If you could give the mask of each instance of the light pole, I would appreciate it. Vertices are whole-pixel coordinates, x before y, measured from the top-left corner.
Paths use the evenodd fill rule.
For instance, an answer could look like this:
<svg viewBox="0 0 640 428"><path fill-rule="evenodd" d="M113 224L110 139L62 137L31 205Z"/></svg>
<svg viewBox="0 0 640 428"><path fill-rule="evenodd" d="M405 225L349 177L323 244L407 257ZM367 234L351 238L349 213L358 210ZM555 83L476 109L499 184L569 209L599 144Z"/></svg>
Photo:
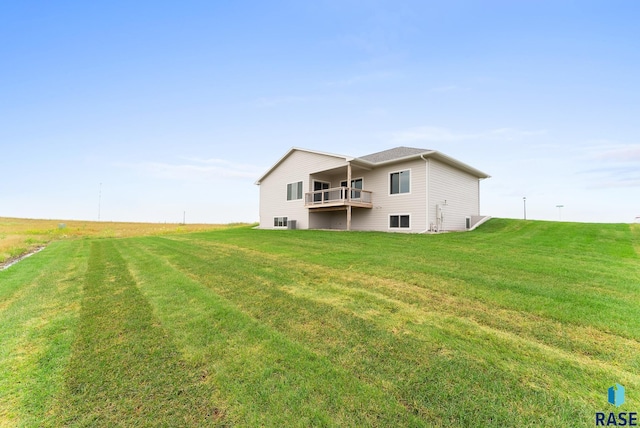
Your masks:
<svg viewBox="0 0 640 428"><path fill-rule="evenodd" d="M558 207L559 217L559 221L561 221L561 209L565 206L563 205L556 205L557 209Z"/></svg>
<svg viewBox="0 0 640 428"><path fill-rule="evenodd" d="M524 215L524 220L526 220L526 197L523 197L523 201Z"/></svg>

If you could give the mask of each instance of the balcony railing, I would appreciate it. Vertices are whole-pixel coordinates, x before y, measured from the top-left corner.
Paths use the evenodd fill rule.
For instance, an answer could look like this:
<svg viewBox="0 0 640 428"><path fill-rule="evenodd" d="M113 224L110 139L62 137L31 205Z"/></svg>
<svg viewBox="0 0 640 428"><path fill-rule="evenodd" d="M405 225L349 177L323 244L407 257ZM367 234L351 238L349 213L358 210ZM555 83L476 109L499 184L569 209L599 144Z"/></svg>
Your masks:
<svg viewBox="0 0 640 428"><path fill-rule="evenodd" d="M336 188L326 189L305 193L305 206L309 208L324 207L342 207L351 206L368 208L372 208L372 192L366 190L348 187L340 187Z"/></svg>

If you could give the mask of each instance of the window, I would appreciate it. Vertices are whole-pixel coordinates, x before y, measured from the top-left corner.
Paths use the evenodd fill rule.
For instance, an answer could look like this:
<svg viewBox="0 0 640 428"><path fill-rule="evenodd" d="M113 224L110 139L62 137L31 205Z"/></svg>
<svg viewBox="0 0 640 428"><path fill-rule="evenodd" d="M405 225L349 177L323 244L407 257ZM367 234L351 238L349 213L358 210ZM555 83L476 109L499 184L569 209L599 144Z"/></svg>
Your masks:
<svg viewBox="0 0 640 428"><path fill-rule="evenodd" d="M330 188L330 183L317 180L313 180L313 186L314 190L313 197L314 203L318 203L318 202L322 203L324 201L329 201L329 192L318 192L321 190L326 190Z"/></svg>
<svg viewBox="0 0 640 428"><path fill-rule="evenodd" d="M398 228L410 228L410 215L390 215L389 219L389 228L393 229Z"/></svg>
<svg viewBox="0 0 640 428"><path fill-rule="evenodd" d="M410 193L410 170L404 170L406 171L395 172L390 174L390 194Z"/></svg>
<svg viewBox="0 0 640 428"><path fill-rule="evenodd" d="M355 179L351 180L351 185L350 187L357 189L363 189L363 179L361 178L357 178L359 179ZM343 181L341 181L341 187L347 187L347 181L345 180Z"/></svg>
<svg viewBox="0 0 640 428"><path fill-rule="evenodd" d="M302 194L303 190L302 185L302 181L301 181L293 183L287 184L287 199L288 201L302 199Z"/></svg>
<svg viewBox="0 0 640 428"><path fill-rule="evenodd" d="M287 227L287 221L288 217L274 217L274 227Z"/></svg>
<svg viewBox="0 0 640 428"><path fill-rule="evenodd" d="M356 179L352 179L351 181L351 185L350 187L352 188L351 195L351 199L359 199L363 196L361 196L362 192L358 191L363 188L363 180L362 178L358 178ZM345 181L341 181L341 187L347 187L347 180L343 180ZM344 194L343 199L345 195Z"/></svg>

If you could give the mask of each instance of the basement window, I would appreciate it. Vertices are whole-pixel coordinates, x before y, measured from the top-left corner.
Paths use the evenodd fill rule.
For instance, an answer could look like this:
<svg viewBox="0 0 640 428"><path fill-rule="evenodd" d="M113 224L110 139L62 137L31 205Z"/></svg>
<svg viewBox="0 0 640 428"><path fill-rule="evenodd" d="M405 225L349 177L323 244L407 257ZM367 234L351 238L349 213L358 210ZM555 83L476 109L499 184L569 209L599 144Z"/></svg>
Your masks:
<svg viewBox="0 0 640 428"><path fill-rule="evenodd" d="M389 215L389 229L410 229L410 215Z"/></svg>
<svg viewBox="0 0 640 428"><path fill-rule="evenodd" d="M274 227L287 227L287 223L288 217L274 217Z"/></svg>

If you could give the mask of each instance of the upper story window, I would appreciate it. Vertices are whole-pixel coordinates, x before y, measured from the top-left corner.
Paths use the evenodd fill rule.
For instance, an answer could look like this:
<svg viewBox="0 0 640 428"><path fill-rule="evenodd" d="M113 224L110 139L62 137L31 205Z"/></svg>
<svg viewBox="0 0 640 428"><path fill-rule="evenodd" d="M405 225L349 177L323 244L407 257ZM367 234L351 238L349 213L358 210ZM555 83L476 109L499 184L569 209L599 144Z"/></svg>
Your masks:
<svg viewBox="0 0 640 428"><path fill-rule="evenodd" d="M358 178L356 179L352 179L351 181L351 185L350 187L357 189L363 189L363 180L362 178ZM341 181L341 187L347 187L347 181L345 180L343 181Z"/></svg>
<svg viewBox="0 0 640 428"><path fill-rule="evenodd" d="M403 171L395 172L390 174L390 194L410 193L410 170L405 170Z"/></svg>
<svg viewBox="0 0 640 428"><path fill-rule="evenodd" d="M298 181L300 182L291 183L287 184L287 199L288 201L302 199L303 189L302 184L303 186L303 181Z"/></svg>

